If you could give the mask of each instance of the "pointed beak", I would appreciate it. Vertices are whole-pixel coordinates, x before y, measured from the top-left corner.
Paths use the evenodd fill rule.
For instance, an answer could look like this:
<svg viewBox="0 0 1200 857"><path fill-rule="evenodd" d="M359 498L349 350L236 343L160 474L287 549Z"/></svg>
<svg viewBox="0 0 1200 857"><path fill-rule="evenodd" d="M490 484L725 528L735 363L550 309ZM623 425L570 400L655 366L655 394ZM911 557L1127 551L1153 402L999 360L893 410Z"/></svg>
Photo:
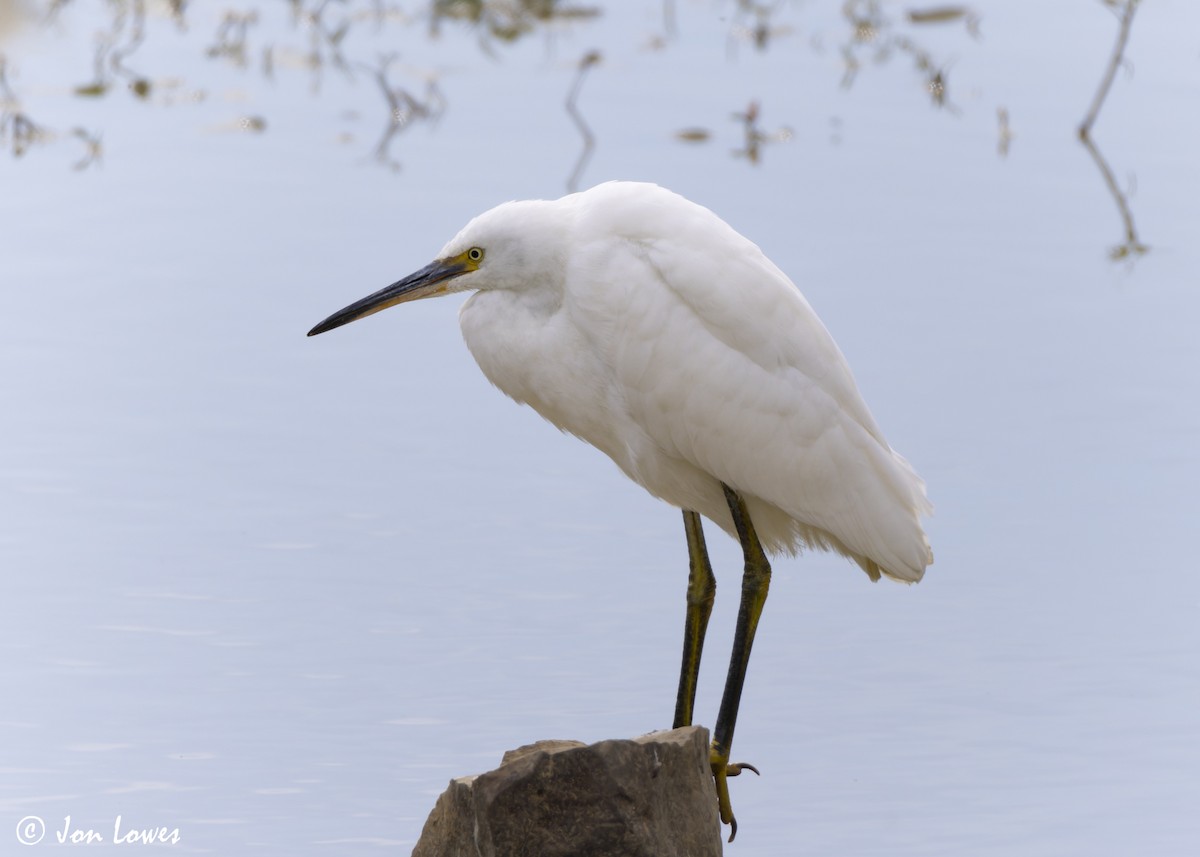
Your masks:
<svg viewBox="0 0 1200 857"><path fill-rule="evenodd" d="M447 291L446 282L472 269L458 258L447 260L437 260L399 281L336 312L312 328L307 335L314 336L344 325L397 304L438 295Z"/></svg>

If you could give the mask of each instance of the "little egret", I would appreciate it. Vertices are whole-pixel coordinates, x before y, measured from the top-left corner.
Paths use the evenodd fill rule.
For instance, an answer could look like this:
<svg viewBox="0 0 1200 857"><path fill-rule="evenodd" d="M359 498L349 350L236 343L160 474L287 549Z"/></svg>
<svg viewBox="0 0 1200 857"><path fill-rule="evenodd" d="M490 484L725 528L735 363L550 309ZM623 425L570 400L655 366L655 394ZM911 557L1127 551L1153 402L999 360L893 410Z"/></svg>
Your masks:
<svg viewBox="0 0 1200 857"><path fill-rule="evenodd" d="M504 393L607 454L630 479L683 512L689 559L684 648L673 726L691 725L700 658L716 589L699 518L707 518L739 540L746 560L731 660L710 752L720 817L737 834L726 779L752 766L728 761L751 648L771 577L767 554L794 554L805 548L832 550L854 560L873 580L919 581L933 556L919 519L932 511L922 481L904 458L891 449L859 393L849 367L827 330L792 282L753 244L707 209L650 183L610 182L560 199L507 202L475 218L425 268L335 313L308 332L314 336L405 301L471 290L458 315L464 340L486 377Z"/></svg>

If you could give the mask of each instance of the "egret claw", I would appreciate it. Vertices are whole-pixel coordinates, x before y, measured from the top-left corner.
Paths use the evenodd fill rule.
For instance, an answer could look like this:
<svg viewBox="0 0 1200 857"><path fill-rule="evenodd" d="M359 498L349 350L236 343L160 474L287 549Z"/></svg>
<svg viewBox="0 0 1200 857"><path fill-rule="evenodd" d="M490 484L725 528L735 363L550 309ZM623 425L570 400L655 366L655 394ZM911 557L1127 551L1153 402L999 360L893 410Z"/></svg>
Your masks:
<svg viewBox="0 0 1200 857"><path fill-rule="evenodd" d="M716 785L720 820L730 826L730 834L728 842L732 842L736 836L738 824L732 810L726 777L723 772L714 776Z"/></svg>
<svg viewBox="0 0 1200 857"><path fill-rule="evenodd" d="M721 751L715 741L710 750L710 761L717 794L720 820L731 827L728 842L732 842L736 836L738 827L737 822L732 810L727 781L728 777L739 775L744 770L751 770L757 775L761 775L756 767L748 763L730 763L724 760L728 758L727 753Z"/></svg>

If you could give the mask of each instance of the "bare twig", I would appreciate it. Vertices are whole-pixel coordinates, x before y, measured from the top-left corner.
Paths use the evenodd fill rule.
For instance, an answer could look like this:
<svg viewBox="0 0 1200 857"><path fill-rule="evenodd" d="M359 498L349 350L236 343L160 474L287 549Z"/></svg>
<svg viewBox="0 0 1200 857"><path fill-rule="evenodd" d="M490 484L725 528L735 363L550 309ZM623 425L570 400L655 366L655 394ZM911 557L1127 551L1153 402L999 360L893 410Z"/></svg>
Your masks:
<svg viewBox="0 0 1200 857"><path fill-rule="evenodd" d="M1121 15L1121 22L1117 40L1107 68L1089 110L1079 128L1078 132L1081 139L1086 139L1106 99L1115 77L1116 73L1122 62L1125 48L1127 44L1133 19L1139 0L1126 0Z"/></svg>
<svg viewBox="0 0 1200 857"><path fill-rule="evenodd" d="M77 127L71 132L73 136L81 140L85 148L83 156L73 165L73 169L78 171L86 169L93 165L99 165L103 155L102 141L99 134L91 134L85 128Z"/></svg>
<svg viewBox="0 0 1200 857"><path fill-rule="evenodd" d="M30 147L46 138L44 132L21 108L20 104L8 83L7 74L8 70L6 58L0 54L0 145L10 144L14 157L22 157Z"/></svg>
<svg viewBox="0 0 1200 857"><path fill-rule="evenodd" d="M1110 248L1109 257L1115 261L1141 256L1148 252L1150 247L1142 243L1138 237L1132 213L1125 193L1121 190L1111 169L1092 139L1090 135L1083 134L1081 138L1083 144L1093 159L1101 173L1108 189L1115 201L1122 219L1125 233L1125 242Z"/></svg>
<svg viewBox="0 0 1200 857"><path fill-rule="evenodd" d="M758 125L760 107L758 101L751 101L744 112L733 113L732 118L741 123L743 127L744 141L744 148L732 151L735 157L744 157L752 163L756 165L760 162L763 144L777 142L784 142L790 140L793 135L792 129L786 126L780 128L773 132L764 132Z"/></svg>
<svg viewBox="0 0 1200 857"><path fill-rule="evenodd" d="M435 81L430 79L427 86L426 98L424 102L418 100L402 87L392 85L388 78L389 69L396 60L396 54L380 57L377 67L360 64L360 68L370 73L376 82L388 106L389 116L388 122L374 151L375 160L395 171L400 171L400 162L390 156L390 148L394 138L414 121L419 119L434 120L440 114L444 101Z"/></svg>
<svg viewBox="0 0 1200 857"><path fill-rule="evenodd" d="M924 78L924 88L934 106L956 115L960 112L948 97L948 65L937 62L932 54L911 37L897 34L894 22L885 15L879 0L843 0L842 15L851 26L850 38L842 47L844 73L841 84L844 88L851 88L862 65L859 53L870 52L877 63L890 59L898 54L910 56L917 70ZM909 11L906 18L910 24L922 25L966 18L972 14L964 7L942 7L921 11ZM968 32L975 36L975 32L968 25Z"/></svg>
<svg viewBox="0 0 1200 857"><path fill-rule="evenodd" d="M737 9L734 16L727 42L727 54L732 60L736 55L736 40L740 39L750 41L759 52L765 52L774 38L792 33L791 27L785 26L774 27L771 18L779 10L782 4L779 0L772 3L760 3L753 0L738 0ZM743 18L747 19L747 23L742 23Z"/></svg>
<svg viewBox="0 0 1200 857"><path fill-rule="evenodd" d="M1134 14L1140 0L1126 0L1121 10L1120 25L1117 41L1096 94L1088 111L1078 130L1079 138L1096 164L1110 193L1113 197L1124 225L1125 242L1110 249L1110 257L1115 261L1144 255L1150 248L1139 240L1127 197L1118 184L1110 167L1092 138L1091 130L1105 101L1118 69L1122 65L1124 52L1128 41ZM1115 0L1105 0L1111 4Z"/></svg>
<svg viewBox="0 0 1200 857"><path fill-rule="evenodd" d="M113 71L131 77L135 83L135 93L142 97L149 92L149 84L138 75L125 67L124 62L126 58L136 52L145 39L145 21L146 13L144 0L135 0L130 5L128 10L119 13L114 23L113 44L109 56L109 60ZM122 47L117 44L120 32L124 27L126 15L129 21L129 33L127 43ZM142 87L136 87L137 82L142 82ZM144 92L138 90L144 88Z"/></svg>
<svg viewBox="0 0 1200 857"><path fill-rule="evenodd" d="M257 23L257 12L240 13L233 11L227 11L218 28L214 42L205 53L211 58L226 58L238 68L243 68L247 65L248 29Z"/></svg>

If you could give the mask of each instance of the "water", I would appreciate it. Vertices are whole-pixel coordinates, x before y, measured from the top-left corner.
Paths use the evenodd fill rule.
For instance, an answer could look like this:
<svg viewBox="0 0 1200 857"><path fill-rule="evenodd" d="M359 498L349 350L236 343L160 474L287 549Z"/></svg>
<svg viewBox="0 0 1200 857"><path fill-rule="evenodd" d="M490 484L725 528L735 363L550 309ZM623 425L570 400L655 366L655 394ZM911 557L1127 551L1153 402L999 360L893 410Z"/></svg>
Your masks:
<svg viewBox="0 0 1200 857"><path fill-rule="evenodd" d="M1099 4L978 3L979 39L960 23L908 27L892 3L875 45L906 35L946 70L948 108L933 107L911 50L877 63L867 47L851 88L841 88L849 26L837 9L780 6L764 52L739 35L755 21L729 4L675 4L676 35L664 37L663 4L642 4L505 43L445 22L433 41L427 22L354 23L343 49L358 62L398 50L391 79L426 100L421 70L436 69L445 109L396 136L383 166L371 156L387 115L369 75L324 68L318 90L283 48L309 44L275 7L261 5L247 69L204 57L220 22L216 10L189 9L186 33L152 15L144 45L126 64L155 82L149 104L118 90L102 100L71 97L68 88L89 80L99 14L68 6L51 30L28 24L3 36L9 84L30 116L60 137L0 163L3 338L0 342L0 553L5 583L0 630L0 819L44 818L49 843L68 817L80 829L178 827L180 853L406 854L448 778L493 767L503 750L544 737L602 740L670 725L686 562L678 513L646 497L601 456L490 390L459 340L455 300L408 305L319 340L302 334L331 311L424 264L469 216L503 199L563 194L582 142L562 104L587 50L604 54L582 83L578 107L597 139L581 185L616 177L655 180L715 209L794 277L840 343L890 441L919 467L938 510L928 527L938 560L921 586L872 585L848 563L825 554L779 561L747 685L734 755L765 771L732 783L740 834L730 854L1185 855L1200 849L1200 583L1191 568L1200 459L1197 118L1196 9L1182 1L1143 4L1127 48L1135 74L1119 73L1093 134L1128 200L1146 254L1114 263L1125 227L1098 168L1074 136L1116 38L1116 19ZM710 545L720 584L697 706L703 723L715 716L735 608L738 549L713 531ZM102 132L103 164L75 173L75 125ZM767 141L752 165L735 113L756 100ZM1007 110L1014 139L999 155L998 106ZM686 145L675 132L705 126L710 142ZM260 71L266 43L279 50L272 79Z"/></svg>

